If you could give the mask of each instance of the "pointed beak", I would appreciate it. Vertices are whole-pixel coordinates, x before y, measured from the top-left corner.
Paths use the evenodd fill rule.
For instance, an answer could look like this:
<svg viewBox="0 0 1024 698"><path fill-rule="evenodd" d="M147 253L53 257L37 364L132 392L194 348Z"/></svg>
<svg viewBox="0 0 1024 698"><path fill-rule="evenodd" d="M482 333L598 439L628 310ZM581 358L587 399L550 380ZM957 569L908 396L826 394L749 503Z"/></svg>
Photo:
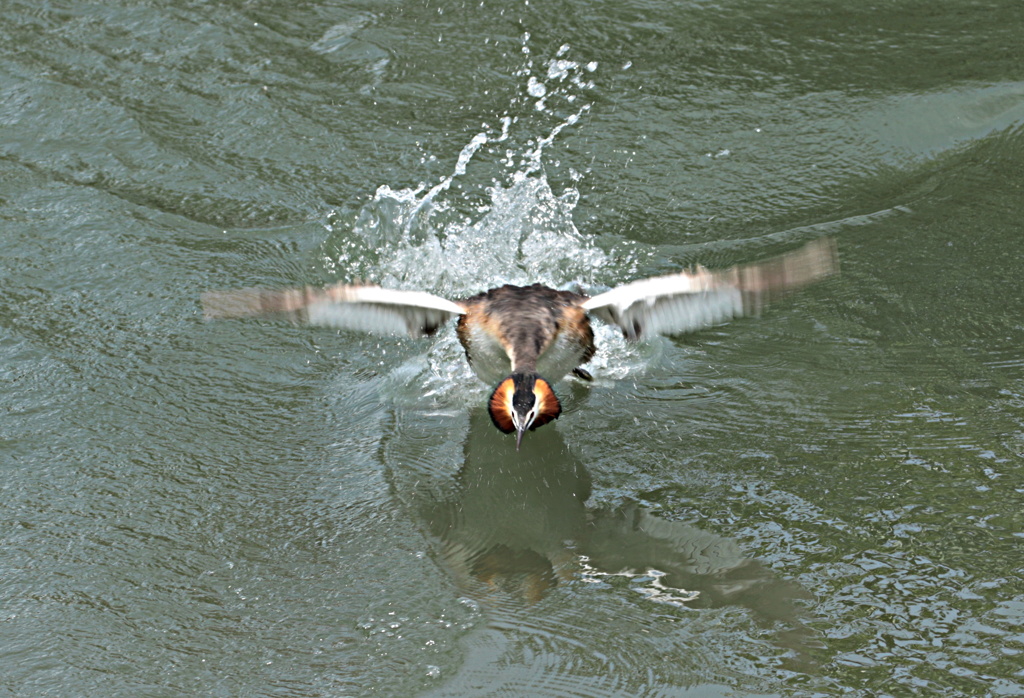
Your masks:
<svg viewBox="0 0 1024 698"><path fill-rule="evenodd" d="M520 449L520 445L524 434L527 428L517 428L516 443L516 447L517 453Z"/></svg>

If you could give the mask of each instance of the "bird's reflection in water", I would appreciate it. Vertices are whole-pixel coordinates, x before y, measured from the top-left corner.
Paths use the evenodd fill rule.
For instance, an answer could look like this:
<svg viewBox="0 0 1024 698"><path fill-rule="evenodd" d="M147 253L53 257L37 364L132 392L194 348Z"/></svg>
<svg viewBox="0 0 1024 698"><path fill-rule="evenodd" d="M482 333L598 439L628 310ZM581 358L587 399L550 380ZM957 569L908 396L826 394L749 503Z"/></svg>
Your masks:
<svg viewBox="0 0 1024 698"><path fill-rule="evenodd" d="M566 446L558 429L541 429L522 441L522 450L516 453L514 440L494 430L485 411L472 413L457 485L443 499L421 498L417 508L440 543L440 558L463 594L488 608L530 605L540 601L560 584L612 581L611 577L626 577L629 589L651 601L689 608L707 608L736 605L750 609L759 624L771 626L772 644L792 652L785 664L791 669L811 672L818 665L813 657L821 642L801 620L805 613L795 600L812 598L798 583L782 579L758 561L744 555L736 541L681 522L665 520L634 504L611 507L587 507L592 485L588 471Z"/></svg>
<svg viewBox="0 0 1024 698"><path fill-rule="evenodd" d="M567 450L557 429L542 429L531 433L517 453L514 440L494 429L486 412L478 409L470 415L470 427L465 446L465 462L458 475L459 485L449 500L435 503L422 513L430 528L442 543L442 557L463 593L484 602L494 591L533 602L540 600L560 579L569 581L578 571L576 546L587 534L589 518L585 503L591 492L590 474Z"/></svg>
<svg viewBox="0 0 1024 698"><path fill-rule="evenodd" d="M810 597L800 585L779 578L758 561L745 556L736 541L678 522L665 520L636 505L592 509L584 504L592 491L589 473L566 447L558 429L542 429L525 438L518 454L513 440L494 430L485 411L471 415L470 429L465 445L465 463L459 474L459 485L447 500L421 505L421 514L442 544L441 556L463 594L487 606L539 601L561 582L577 580L596 582L618 574L630 578L629 586L653 601L691 607L745 606L763 621L787 621L791 628L802 628L795 599Z"/></svg>

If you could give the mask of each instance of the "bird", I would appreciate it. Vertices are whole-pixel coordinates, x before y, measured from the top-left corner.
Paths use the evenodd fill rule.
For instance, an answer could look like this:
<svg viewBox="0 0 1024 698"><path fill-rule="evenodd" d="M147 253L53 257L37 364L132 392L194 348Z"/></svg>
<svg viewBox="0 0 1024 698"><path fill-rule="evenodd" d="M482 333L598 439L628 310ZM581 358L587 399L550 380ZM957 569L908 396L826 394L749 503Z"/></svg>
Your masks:
<svg viewBox="0 0 1024 698"><path fill-rule="evenodd" d="M390 289L371 284L342 282L322 288L263 289L250 288L202 293L201 300L206 320L278 315L297 323L385 335L432 336L447 322L457 317L456 333L471 368L484 383L494 387L486 404L493 424L503 433L515 434L517 451L525 434L558 419L562 407L551 385L571 374L585 381L593 378L583 366L596 354L592 318L618 327L627 341L637 341L657 335L676 335L700 330L741 316L757 314L765 303L838 272L838 255L833 239L818 238L793 251L763 261L716 270L700 267L631 282L592 296L537 283L526 286L506 284L460 300L450 300L427 292Z"/></svg>

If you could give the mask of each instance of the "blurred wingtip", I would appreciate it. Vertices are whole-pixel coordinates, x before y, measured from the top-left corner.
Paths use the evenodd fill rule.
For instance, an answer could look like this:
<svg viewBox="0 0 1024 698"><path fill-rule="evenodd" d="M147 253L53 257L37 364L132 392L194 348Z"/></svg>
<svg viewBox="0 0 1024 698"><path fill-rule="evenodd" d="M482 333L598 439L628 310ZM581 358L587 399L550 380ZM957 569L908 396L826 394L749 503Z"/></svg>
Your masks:
<svg viewBox="0 0 1024 698"><path fill-rule="evenodd" d="M200 297L204 319L211 320L245 317L258 314L261 310L260 293L255 289L239 289L241 290L203 292Z"/></svg>
<svg viewBox="0 0 1024 698"><path fill-rule="evenodd" d="M830 237L822 237L807 243L803 247L791 252L757 263L734 268L738 279L738 286L746 294L764 295L769 298L796 290L839 273L839 263L838 250L835 240Z"/></svg>
<svg viewBox="0 0 1024 698"><path fill-rule="evenodd" d="M838 248L835 238L825 236L808 242L803 249L806 260L815 278L825 278L829 276L838 275L840 271Z"/></svg>

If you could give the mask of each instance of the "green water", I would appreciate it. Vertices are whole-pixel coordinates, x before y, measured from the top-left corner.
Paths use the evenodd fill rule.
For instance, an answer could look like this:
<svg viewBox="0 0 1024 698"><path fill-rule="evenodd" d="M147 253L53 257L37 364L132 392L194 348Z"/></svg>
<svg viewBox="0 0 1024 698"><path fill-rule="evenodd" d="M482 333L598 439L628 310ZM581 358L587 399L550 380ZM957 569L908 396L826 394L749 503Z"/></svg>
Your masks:
<svg viewBox="0 0 1024 698"><path fill-rule="evenodd" d="M3 2L0 19L0 693L15 696L412 696L1021 695L1024 691L1024 236L1024 15L1018 3L606 2L452 3L94 2ZM459 298L504 282L602 287L700 262L718 267L784 252L825 234L837 240L843 273L752 317L690 336L632 345L601 327L591 386L568 380L556 387L566 410L556 424L529 435L519 455L481 411L489 387L475 382L450 328L434 340L389 340L258 320L204 323L198 296L209 289L367 280Z"/></svg>

